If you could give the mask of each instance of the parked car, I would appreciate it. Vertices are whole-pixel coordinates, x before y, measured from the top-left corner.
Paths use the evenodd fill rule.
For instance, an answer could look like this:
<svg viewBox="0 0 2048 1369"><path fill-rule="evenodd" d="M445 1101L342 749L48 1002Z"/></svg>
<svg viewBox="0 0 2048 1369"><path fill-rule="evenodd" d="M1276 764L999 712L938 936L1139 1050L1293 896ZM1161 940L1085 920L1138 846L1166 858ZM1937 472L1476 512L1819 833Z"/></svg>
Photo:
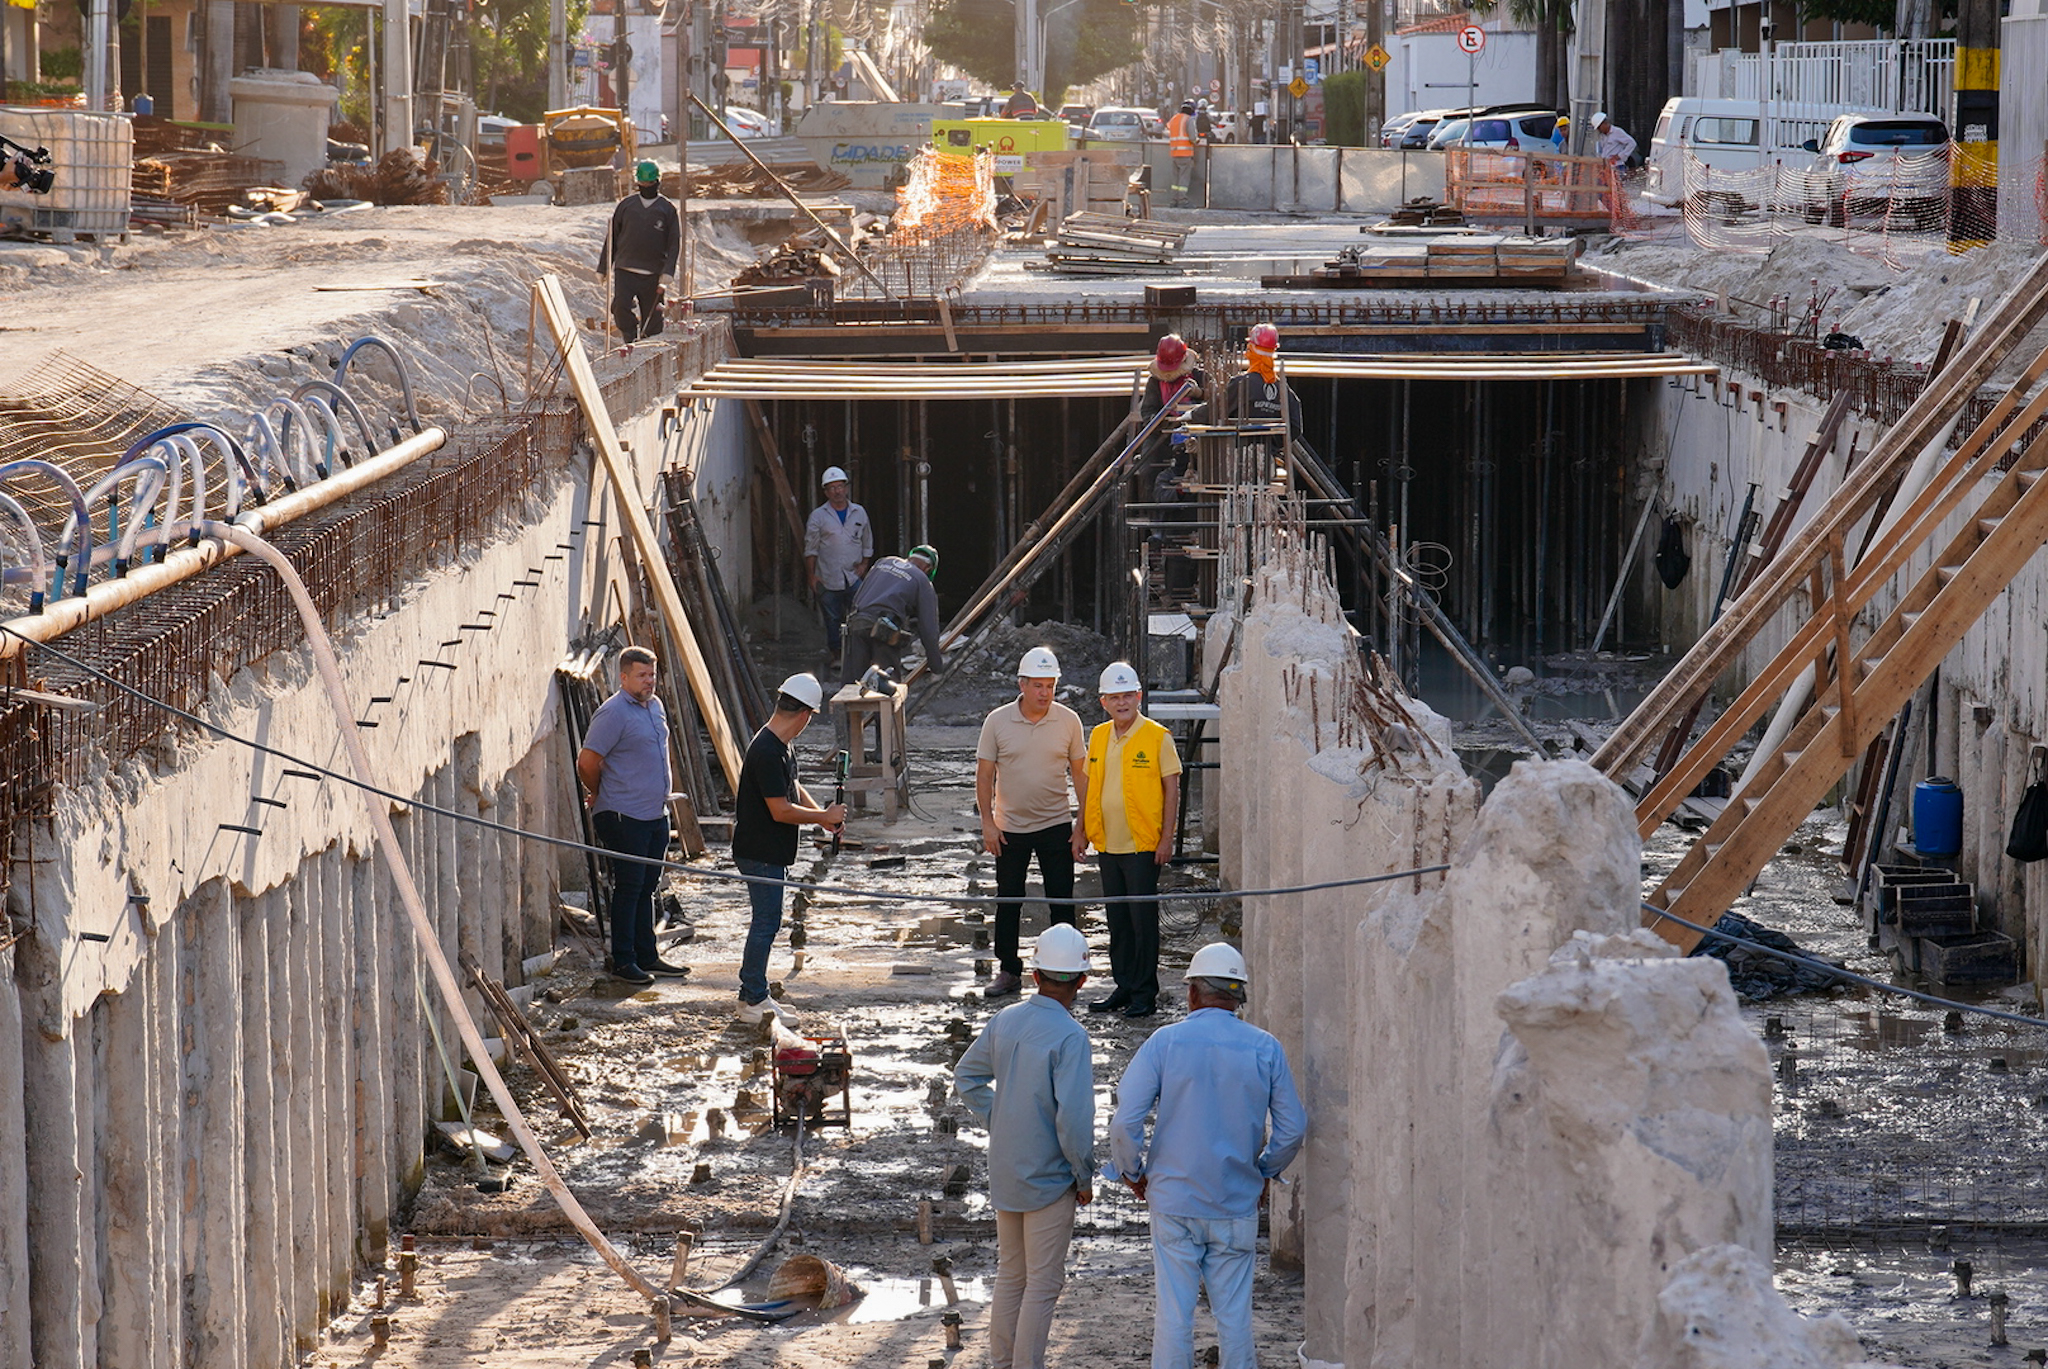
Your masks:
<svg viewBox="0 0 2048 1369"><path fill-rule="evenodd" d="M1946 124L1936 116L1917 114L1848 114L1835 118L1821 137L1804 142L1804 150L1814 155L1811 182L1823 200L1816 209L1836 225L1858 218L1884 217L1889 223L1928 229L1941 223L1948 196L1949 166L1942 153L1951 141Z"/></svg>
<svg viewBox="0 0 2048 1369"><path fill-rule="evenodd" d="M1076 104L1069 104L1061 107L1058 118L1071 125L1085 126L1094 111L1092 106Z"/></svg>
<svg viewBox="0 0 2048 1369"><path fill-rule="evenodd" d="M1479 148L1536 150L1548 146L1558 119L1557 112L1530 105L1506 105L1489 107L1472 113L1469 118L1452 120L1440 125L1427 144L1434 150L1454 145Z"/></svg>
<svg viewBox="0 0 2048 1369"><path fill-rule="evenodd" d="M1796 133L1804 126L1776 119L1766 124L1762 102L1753 100L1680 98L1669 99L1661 111L1648 149L1645 194L1664 205L1677 206L1684 196L1685 165L1688 156L1716 171L1755 170L1771 160L1798 161L1798 145L1786 141L1788 128ZM1774 132L1781 144L1765 149L1764 140Z"/></svg>
<svg viewBox="0 0 2048 1369"><path fill-rule="evenodd" d="M770 136L768 117L758 111L744 106L728 105L723 112L724 122L742 139L764 138Z"/></svg>
<svg viewBox="0 0 2048 1369"><path fill-rule="evenodd" d="M1471 118L1468 114L1445 118L1437 124L1433 132L1429 134L1424 145L1427 150L1439 151L1462 140L1471 124Z"/></svg>
<svg viewBox="0 0 2048 1369"><path fill-rule="evenodd" d="M492 151L502 155L505 144L506 130L520 125L522 121L501 115L479 115L476 122L477 129L476 136L479 151Z"/></svg>
<svg viewBox="0 0 2048 1369"><path fill-rule="evenodd" d="M1464 122L1476 111L1470 108L1437 110L1426 113L1411 126L1400 142L1400 147L1406 150L1424 150L1447 123Z"/></svg>
<svg viewBox="0 0 2048 1369"><path fill-rule="evenodd" d="M1150 111L1133 107L1107 107L1094 111L1086 125L1085 136L1088 140L1109 141L1143 141L1146 137L1146 120Z"/></svg>
<svg viewBox="0 0 2048 1369"><path fill-rule="evenodd" d="M1417 121L1433 117L1436 111L1411 111L1406 113L1394 115L1383 124L1379 135L1378 146L1385 148L1397 148L1408 131Z"/></svg>
<svg viewBox="0 0 2048 1369"><path fill-rule="evenodd" d="M1240 115L1234 111L1212 109L1210 112L1213 131L1213 139L1216 143L1233 144L1243 140L1243 125Z"/></svg>

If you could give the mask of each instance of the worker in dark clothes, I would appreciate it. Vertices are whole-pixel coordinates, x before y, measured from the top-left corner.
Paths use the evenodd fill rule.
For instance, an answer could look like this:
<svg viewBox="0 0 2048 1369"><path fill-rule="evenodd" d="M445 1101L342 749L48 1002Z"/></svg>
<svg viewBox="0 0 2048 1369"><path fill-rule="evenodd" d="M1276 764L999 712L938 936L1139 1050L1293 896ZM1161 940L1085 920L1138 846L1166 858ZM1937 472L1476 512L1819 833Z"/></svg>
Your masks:
<svg viewBox="0 0 2048 1369"><path fill-rule="evenodd" d="M1279 339L1277 328L1271 322L1254 325L1248 338L1246 350L1246 370L1230 380L1225 391L1223 415L1234 421L1279 424L1285 419L1291 432L1299 433L1301 429L1301 407L1299 399L1278 375L1276 362Z"/></svg>
<svg viewBox="0 0 2048 1369"><path fill-rule="evenodd" d="M612 281L611 315L625 345L662 332L661 277L676 275L680 259L681 225L676 205L659 194L660 170L653 161L640 161L635 172L637 194L620 201L612 215L598 262L598 274Z"/></svg>
<svg viewBox="0 0 2048 1369"><path fill-rule="evenodd" d="M1137 476L1141 500L1152 497L1152 485L1169 460L1170 430L1176 417L1185 415L1204 395L1208 378L1180 335L1170 333L1160 338L1140 396L1138 417L1142 425L1172 402L1175 412L1162 422L1147 440L1138 463Z"/></svg>
<svg viewBox="0 0 2048 1369"><path fill-rule="evenodd" d="M938 556L934 548L919 544L904 557L884 556L873 563L855 594L844 632L842 683L856 683L872 663L900 677L904 648L914 636L923 643L926 663L934 672L942 667L939 637L940 623L934 586Z"/></svg>
<svg viewBox="0 0 2048 1369"><path fill-rule="evenodd" d="M1018 82L1013 85L1013 89L1004 106L1003 117L1017 119L1036 117L1041 111L1038 102L1022 83Z"/></svg>

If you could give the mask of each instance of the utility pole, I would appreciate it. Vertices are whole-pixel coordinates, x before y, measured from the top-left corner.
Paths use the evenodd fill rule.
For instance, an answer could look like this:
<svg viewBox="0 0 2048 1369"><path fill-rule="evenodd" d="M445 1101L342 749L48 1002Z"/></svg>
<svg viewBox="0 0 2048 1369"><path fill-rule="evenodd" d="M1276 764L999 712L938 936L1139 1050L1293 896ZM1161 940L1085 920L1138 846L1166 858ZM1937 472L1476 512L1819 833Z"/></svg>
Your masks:
<svg viewBox="0 0 2048 1369"><path fill-rule="evenodd" d="M2001 20L1999 0L1960 0L1956 18L1956 55L1951 126L1956 141L1951 166L1949 251L1959 253L1989 244L1996 236L1997 222Z"/></svg>
<svg viewBox="0 0 2048 1369"><path fill-rule="evenodd" d="M548 50L548 109L559 110L568 107L567 46L566 0L550 0Z"/></svg>
<svg viewBox="0 0 2048 1369"><path fill-rule="evenodd" d="M623 118L631 120L628 94L630 45L627 32L626 0L611 0L613 11L612 85L614 98Z"/></svg>
<svg viewBox="0 0 2048 1369"><path fill-rule="evenodd" d="M1576 16L1578 49L1572 72L1570 154L1577 156L1591 156L1597 151L1597 140L1592 127L1593 115L1599 111L1604 91L1604 49L1607 33L1608 0L1579 0Z"/></svg>
<svg viewBox="0 0 2048 1369"><path fill-rule="evenodd" d="M1384 66L1376 67L1368 61L1366 85L1365 137L1368 145L1376 145L1379 132L1388 117ZM1386 0L1360 0L1365 9L1367 52L1381 48L1386 36L1385 27Z"/></svg>
<svg viewBox="0 0 2048 1369"><path fill-rule="evenodd" d="M384 0L383 62L385 127L385 151L411 145L415 142L412 93L414 88L409 6L406 0ZM233 5L215 0L214 7L232 12Z"/></svg>

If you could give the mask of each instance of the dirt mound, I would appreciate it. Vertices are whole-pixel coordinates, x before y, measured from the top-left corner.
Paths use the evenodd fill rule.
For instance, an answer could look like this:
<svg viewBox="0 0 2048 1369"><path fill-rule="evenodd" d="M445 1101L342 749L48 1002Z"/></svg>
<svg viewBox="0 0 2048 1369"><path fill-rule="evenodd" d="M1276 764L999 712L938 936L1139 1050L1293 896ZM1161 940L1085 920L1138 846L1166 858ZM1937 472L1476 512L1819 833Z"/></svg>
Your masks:
<svg viewBox="0 0 2048 1369"><path fill-rule="evenodd" d="M1103 668L1118 658L1114 644L1107 638L1084 627L1057 621L999 627L963 660L943 688L925 703L922 714L931 722L971 723L1016 695L1016 667L1024 651L1036 646L1048 646L1059 660L1063 674L1057 698L1083 715L1085 721L1098 721L1096 683Z"/></svg>

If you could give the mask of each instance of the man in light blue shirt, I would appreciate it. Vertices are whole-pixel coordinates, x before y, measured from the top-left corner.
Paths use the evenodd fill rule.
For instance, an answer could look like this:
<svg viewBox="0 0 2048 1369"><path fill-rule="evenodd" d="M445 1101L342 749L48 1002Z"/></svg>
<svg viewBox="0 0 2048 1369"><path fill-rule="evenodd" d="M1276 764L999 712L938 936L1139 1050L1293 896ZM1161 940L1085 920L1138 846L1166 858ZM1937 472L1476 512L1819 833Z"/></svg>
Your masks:
<svg viewBox="0 0 2048 1369"><path fill-rule="evenodd" d="M1052 1313L1065 1279L1064 1265L1077 1207L1092 1200L1094 1106L1091 1043L1070 1010L1087 976L1086 938L1072 925L1055 924L1037 939L1032 962L1038 993L1003 1010L987 1026L955 1066L955 1085L964 1104L989 1127L990 1198L997 1213L998 1265L990 1316L990 1369L1043 1369Z"/></svg>
<svg viewBox="0 0 2048 1369"><path fill-rule="evenodd" d="M1283 1049L1274 1037L1235 1016L1246 997L1247 971L1237 949L1219 942L1198 950L1187 971L1189 1017L1153 1033L1132 1059L1118 1086L1118 1105L1109 1129L1113 1169L1150 1209L1156 1286L1152 1369L1190 1369L1194 1361L1193 1318L1198 1286L1206 1286L1220 1341L1220 1369L1257 1369L1250 1310L1258 1215L1268 1181L1283 1171L1302 1144L1306 1120ZM1151 1144L1145 1144L1145 1118L1156 1111Z"/></svg>

